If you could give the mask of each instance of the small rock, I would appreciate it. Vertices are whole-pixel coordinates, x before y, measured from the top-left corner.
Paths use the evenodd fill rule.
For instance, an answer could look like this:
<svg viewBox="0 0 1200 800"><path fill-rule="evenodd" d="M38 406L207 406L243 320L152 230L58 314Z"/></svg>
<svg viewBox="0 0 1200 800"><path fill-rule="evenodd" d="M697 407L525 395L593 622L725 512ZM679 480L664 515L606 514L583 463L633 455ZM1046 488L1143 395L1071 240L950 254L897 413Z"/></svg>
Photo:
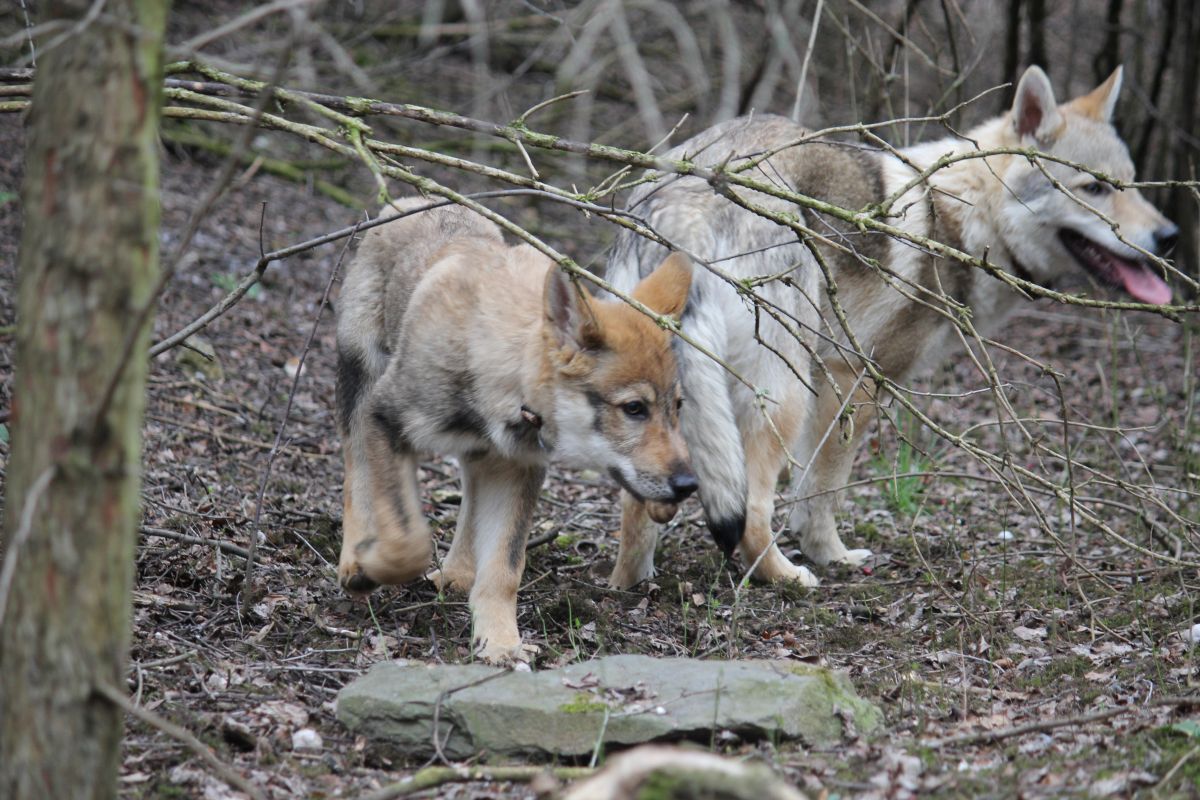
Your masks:
<svg viewBox="0 0 1200 800"><path fill-rule="evenodd" d="M294 379L297 375L306 372L306 365L302 364L298 356L292 356L283 364L283 369L287 377Z"/></svg>
<svg viewBox="0 0 1200 800"><path fill-rule="evenodd" d="M998 537L1001 541L1009 541L1015 538L1014 534L1009 530L1003 530L999 532Z"/></svg>
<svg viewBox="0 0 1200 800"><path fill-rule="evenodd" d="M299 704L276 700L264 702L255 711L279 727L301 728L308 722L308 711Z"/></svg>
<svg viewBox="0 0 1200 800"><path fill-rule="evenodd" d="M310 728L303 728L294 732L292 736L292 744L293 750L302 751L320 751L323 747L323 740L319 733Z"/></svg>
<svg viewBox="0 0 1200 800"><path fill-rule="evenodd" d="M1013 628L1013 634L1018 638L1024 641L1035 641L1045 639L1048 632L1045 627L1030 628L1018 625Z"/></svg>

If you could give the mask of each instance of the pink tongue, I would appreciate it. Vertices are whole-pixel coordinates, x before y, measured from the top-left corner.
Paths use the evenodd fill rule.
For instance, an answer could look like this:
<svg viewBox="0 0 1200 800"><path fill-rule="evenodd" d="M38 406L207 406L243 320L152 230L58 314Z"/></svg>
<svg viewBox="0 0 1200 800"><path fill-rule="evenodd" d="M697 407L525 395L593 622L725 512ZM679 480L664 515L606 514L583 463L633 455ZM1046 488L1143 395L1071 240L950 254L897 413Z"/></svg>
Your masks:
<svg viewBox="0 0 1200 800"><path fill-rule="evenodd" d="M1171 289L1161 278L1150 269L1138 264L1116 263L1117 268L1120 279L1126 291L1136 299L1145 303L1158 305L1170 303L1172 296Z"/></svg>

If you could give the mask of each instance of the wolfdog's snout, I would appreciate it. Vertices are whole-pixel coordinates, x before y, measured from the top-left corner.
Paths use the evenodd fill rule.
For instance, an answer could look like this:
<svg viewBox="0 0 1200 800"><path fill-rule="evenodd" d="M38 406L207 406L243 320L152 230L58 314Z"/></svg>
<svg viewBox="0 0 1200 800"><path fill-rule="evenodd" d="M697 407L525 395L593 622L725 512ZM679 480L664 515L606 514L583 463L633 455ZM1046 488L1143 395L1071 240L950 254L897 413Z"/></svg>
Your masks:
<svg viewBox="0 0 1200 800"><path fill-rule="evenodd" d="M674 494L675 503L681 502L695 492L698 487L698 480L695 474L687 464L679 463L674 469L668 480L670 486Z"/></svg>
<svg viewBox="0 0 1200 800"><path fill-rule="evenodd" d="M1157 254L1161 256L1167 256L1171 254L1178 242L1180 237L1180 232L1177 225L1169 221L1155 230L1153 235L1156 248Z"/></svg>

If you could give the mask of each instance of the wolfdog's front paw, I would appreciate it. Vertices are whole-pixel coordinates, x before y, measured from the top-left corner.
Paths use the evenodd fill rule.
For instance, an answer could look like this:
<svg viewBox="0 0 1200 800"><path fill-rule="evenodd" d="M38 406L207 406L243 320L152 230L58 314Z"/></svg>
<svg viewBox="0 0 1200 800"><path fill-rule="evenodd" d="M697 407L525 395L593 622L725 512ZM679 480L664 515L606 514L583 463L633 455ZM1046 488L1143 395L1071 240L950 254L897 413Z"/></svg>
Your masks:
<svg viewBox="0 0 1200 800"><path fill-rule="evenodd" d="M855 549L853 550L846 550L842 556L833 560L836 563L845 564L852 567L861 567L873 556L873 552L869 549Z"/></svg>
<svg viewBox="0 0 1200 800"><path fill-rule="evenodd" d="M819 586L820 582L816 575L804 566L791 565L791 570L786 571L771 579L774 581L793 581L807 588L813 588Z"/></svg>
<svg viewBox="0 0 1200 800"><path fill-rule="evenodd" d="M818 565L835 564L843 564L853 567L861 567L874 553L868 549L847 549L836 536L832 538L826 537L816 543L802 542L801 549L805 556Z"/></svg>
<svg viewBox="0 0 1200 800"><path fill-rule="evenodd" d="M649 558L621 558L623 553L619 553L614 569L609 578L609 584L613 589L622 590L629 590L638 584L651 579L655 576L656 572L653 562L653 554L652 551Z"/></svg>
<svg viewBox="0 0 1200 800"><path fill-rule="evenodd" d="M447 568L436 569L426 573L425 578L435 585L440 592L451 590L464 593L470 593L474 583L474 575L469 573L457 572Z"/></svg>
<svg viewBox="0 0 1200 800"><path fill-rule="evenodd" d="M356 562L339 568L339 582L344 591L352 595L361 597L371 593L378 588L379 584L366 575L359 564Z"/></svg>
<svg viewBox="0 0 1200 800"><path fill-rule="evenodd" d="M518 669L523 665L527 668L541 650L536 645L526 644L519 639L514 643L501 638L493 640L482 640L479 644L475 655L486 663L497 666Z"/></svg>
<svg viewBox="0 0 1200 800"><path fill-rule="evenodd" d="M795 582L804 587L811 588L819 586L820 580L806 567L793 564L781 555L777 558L764 558L754 573L754 578L761 581L770 582Z"/></svg>

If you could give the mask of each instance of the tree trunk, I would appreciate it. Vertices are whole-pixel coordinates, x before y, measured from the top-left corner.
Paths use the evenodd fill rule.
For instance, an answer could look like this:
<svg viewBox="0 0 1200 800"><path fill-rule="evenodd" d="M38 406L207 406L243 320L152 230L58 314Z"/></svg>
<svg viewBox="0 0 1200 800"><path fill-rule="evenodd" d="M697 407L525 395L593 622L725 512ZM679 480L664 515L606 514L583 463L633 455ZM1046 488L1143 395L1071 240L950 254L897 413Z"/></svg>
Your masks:
<svg viewBox="0 0 1200 800"><path fill-rule="evenodd" d="M1200 34L1200 8L1194 3L1186 4L1186 13L1180 21L1182 37L1180 41L1177 104L1172 122L1176 130L1193 136L1197 126L1197 105L1200 101L1200 53L1194 43ZM1195 277L1200 276L1200 226L1198 219L1199 210L1195 192L1178 186L1170 190L1164 211L1180 226L1181 236L1176 255L1177 261ZM1171 160L1170 176L1193 180L1197 179L1196 149L1193 144L1176 137Z"/></svg>
<svg viewBox="0 0 1200 800"><path fill-rule="evenodd" d="M1040 66L1050 75L1056 77L1052 68L1051 61L1047 56L1045 41L1046 7L1045 0L1028 0L1029 27L1028 32L1029 42L1028 63Z"/></svg>
<svg viewBox="0 0 1200 800"><path fill-rule="evenodd" d="M134 328L151 296L158 271L158 191L157 138L162 79L161 53L167 0L108 0L95 18L81 21L92 4L86 0L56 0L42 5L44 23L56 18L69 22L48 36L39 57L28 133L22 203L24 226L18 265L18 307L11 451L7 478L3 567L0 574L0 795L8 800L114 797L124 714L92 691L97 683L125 687L140 473L140 432L144 403L148 325ZM131 336L134 346L127 364L119 363Z"/></svg>

